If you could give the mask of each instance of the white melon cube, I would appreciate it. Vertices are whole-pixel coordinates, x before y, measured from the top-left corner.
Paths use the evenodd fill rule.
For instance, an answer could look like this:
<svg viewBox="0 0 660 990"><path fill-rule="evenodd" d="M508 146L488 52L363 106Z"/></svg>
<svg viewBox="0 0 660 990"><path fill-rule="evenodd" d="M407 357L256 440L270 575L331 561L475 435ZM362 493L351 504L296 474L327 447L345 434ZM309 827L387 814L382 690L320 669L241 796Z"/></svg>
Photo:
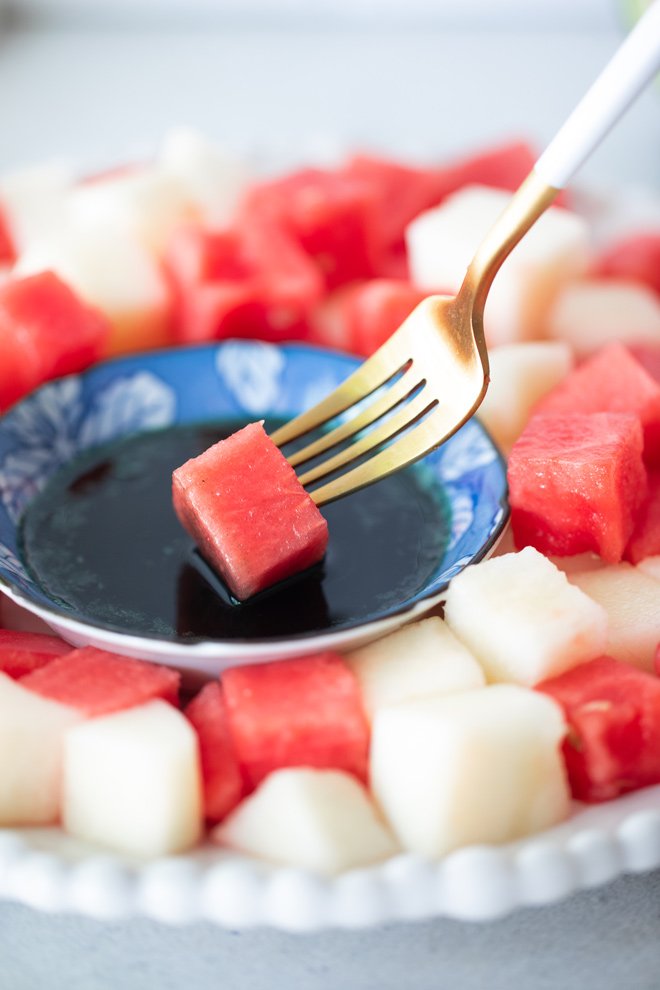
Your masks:
<svg viewBox="0 0 660 990"><path fill-rule="evenodd" d="M446 624L436 615L404 627L375 642L348 653L344 658L358 679L365 708L370 718L382 706L425 696L484 687L485 679L482 669L467 648L457 640Z"/></svg>
<svg viewBox="0 0 660 990"><path fill-rule="evenodd" d="M157 158L158 163L164 172L176 178L185 190L191 203L195 205L208 223L215 224L225 224L232 219L239 201L251 178L251 174L245 163L235 156L214 144L197 131L189 128L177 128L166 135Z"/></svg>
<svg viewBox="0 0 660 990"><path fill-rule="evenodd" d="M589 227L584 219L565 209L551 207L541 217L507 258L496 276L488 297L484 318L486 335L490 346L537 338L545 334L547 313L561 285L585 269L588 258ZM420 215L407 227L406 236L412 281L423 289L455 294L479 245L511 199L511 193L483 186L468 186L448 198L437 207Z"/></svg>
<svg viewBox="0 0 660 990"><path fill-rule="evenodd" d="M77 186L71 196L72 223L83 228L110 230L116 228L137 238L151 251L158 254L162 252L174 230L197 215L183 186L176 178L154 167L145 167L133 171L103 178Z"/></svg>
<svg viewBox="0 0 660 990"><path fill-rule="evenodd" d="M91 720L71 730L65 739L63 813L64 827L75 837L100 844L121 852L142 856L156 856L177 853L194 845L201 836L202 814L201 778L197 737L191 725L179 711L161 699L146 704Z"/></svg>
<svg viewBox="0 0 660 990"><path fill-rule="evenodd" d="M169 341L170 319L170 299L168 287L158 264L147 249L136 238L121 230L96 228L71 229L56 238L36 244L19 258L14 270L16 275L26 276L51 269L88 303L102 310L109 318L114 328L108 350L112 354L158 346Z"/></svg>
<svg viewBox="0 0 660 990"><path fill-rule="evenodd" d="M418 700L382 709L375 716L372 733L370 776L373 794L404 848L431 858L441 857L459 847L475 843L504 843L555 825L568 813L569 797L560 746L565 730L560 707L547 696L512 685L497 685L480 690Z"/></svg>
<svg viewBox="0 0 660 990"><path fill-rule="evenodd" d="M660 583L642 569L627 563L621 563L586 572L580 572L568 575L570 582L607 611L609 624L609 637L603 653L647 671L652 671L655 652L660 642Z"/></svg>
<svg viewBox="0 0 660 990"><path fill-rule="evenodd" d="M566 576L535 548L527 547L517 553L502 555L466 568L450 582L445 605L445 619L451 630L471 651L483 667L489 682L513 682L529 686L603 654L607 641L607 612L569 582Z"/></svg>
<svg viewBox="0 0 660 990"><path fill-rule="evenodd" d="M5 674L0 672L0 825L46 825L55 823L60 817L62 781L62 742L66 730L81 721L82 716L72 708L44 698L24 688Z"/></svg>
<svg viewBox="0 0 660 990"><path fill-rule="evenodd" d="M69 220L69 197L73 182L71 171L60 163L53 162L27 168L0 176L0 202L14 246L19 253L27 249L30 245L52 237L64 229Z"/></svg>
<svg viewBox="0 0 660 990"><path fill-rule="evenodd" d="M631 344L646 343L660 344L660 302L653 290L643 285L609 279L591 279L565 285L557 297L548 317L548 333L552 337L570 344L579 358L593 354L599 348L609 343L618 342Z"/></svg>
<svg viewBox="0 0 660 990"><path fill-rule="evenodd" d="M397 853L398 846L389 830L380 818L364 787L350 775L341 771L291 768L276 771L268 776L256 791L239 805L212 833L214 840L241 852L290 866L303 868L330 875L378 861Z"/></svg>
<svg viewBox="0 0 660 990"><path fill-rule="evenodd" d="M639 570L651 577L659 581L660 581L660 556L656 555L644 559L636 565Z"/></svg>
<svg viewBox="0 0 660 990"><path fill-rule="evenodd" d="M535 404L564 379L573 366L572 353L569 346L560 342L539 342L506 345L491 349L489 355L491 381L485 397L478 411L478 416L498 445L507 455L527 424Z"/></svg>

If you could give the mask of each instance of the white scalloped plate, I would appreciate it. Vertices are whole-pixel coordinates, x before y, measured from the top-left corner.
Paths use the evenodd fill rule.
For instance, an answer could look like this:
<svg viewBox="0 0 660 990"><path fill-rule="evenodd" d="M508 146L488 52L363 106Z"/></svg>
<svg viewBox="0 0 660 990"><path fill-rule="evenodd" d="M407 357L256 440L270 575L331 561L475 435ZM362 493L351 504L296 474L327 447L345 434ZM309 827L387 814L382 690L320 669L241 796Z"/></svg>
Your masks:
<svg viewBox="0 0 660 990"><path fill-rule="evenodd" d="M72 912L108 921L143 916L176 926L206 920L231 929L267 926L291 932L308 932L330 928L357 929L392 922L444 917L470 921L489 921L520 907L547 904L561 900L576 891L604 884L625 873L647 871L660 866L660 785L599 806L576 805L571 819L555 828L528 839L500 847L468 846L435 863L405 853L381 864L328 879L297 869L270 866L206 844L187 856L171 857L142 864L113 856L67 837L57 828L0 831L0 896L45 912Z"/></svg>

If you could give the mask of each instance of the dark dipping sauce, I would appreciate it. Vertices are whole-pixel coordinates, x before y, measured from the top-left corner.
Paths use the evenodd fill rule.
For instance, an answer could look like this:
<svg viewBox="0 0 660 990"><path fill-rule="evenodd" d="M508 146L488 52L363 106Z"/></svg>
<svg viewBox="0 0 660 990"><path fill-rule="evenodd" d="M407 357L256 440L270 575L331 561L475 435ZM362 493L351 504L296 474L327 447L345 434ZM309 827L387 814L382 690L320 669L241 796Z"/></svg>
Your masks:
<svg viewBox="0 0 660 990"><path fill-rule="evenodd" d="M324 562L244 602L238 603L200 555L172 508L171 471L246 424L238 423L182 426L130 436L84 453L55 475L27 509L21 529L23 560L47 596L76 619L126 633L187 642L209 639L254 640L318 633L352 626L396 608L422 589L443 556L448 532L447 507L442 495L426 489L423 468L412 468L323 508L331 537ZM280 424L265 423L268 431Z"/></svg>

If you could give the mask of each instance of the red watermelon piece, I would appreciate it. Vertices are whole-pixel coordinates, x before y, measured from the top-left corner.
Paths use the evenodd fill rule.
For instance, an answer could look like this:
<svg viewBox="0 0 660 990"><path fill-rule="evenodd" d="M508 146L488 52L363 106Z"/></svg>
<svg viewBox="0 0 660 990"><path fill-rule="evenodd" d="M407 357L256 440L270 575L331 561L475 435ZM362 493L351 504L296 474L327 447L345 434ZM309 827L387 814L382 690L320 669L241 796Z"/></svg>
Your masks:
<svg viewBox="0 0 660 990"><path fill-rule="evenodd" d="M16 259L17 255L11 234L10 228L4 208L0 205L0 264L12 264Z"/></svg>
<svg viewBox="0 0 660 990"><path fill-rule="evenodd" d="M340 170L326 170L307 168L276 180L255 185L247 195L242 212L241 224L254 217L276 221L289 231L317 265L325 280L326 288L330 290L357 279L368 278L377 274L384 246L379 221L379 192L368 181Z"/></svg>
<svg viewBox="0 0 660 990"><path fill-rule="evenodd" d="M553 697L563 708L569 727L563 750L571 788L575 799L591 802L606 801L633 790L660 782L660 681L657 677L609 657L602 657L575 667L563 674L537 685L536 689Z"/></svg>
<svg viewBox="0 0 660 990"><path fill-rule="evenodd" d="M0 629L0 671L15 679L19 679L32 671L44 666L52 661L57 657L70 653L74 650L73 646L57 636L41 633L17 631L8 629Z"/></svg>
<svg viewBox="0 0 660 990"><path fill-rule="evenodd" d="M238 804L243 795L243 780L232 740L222 688L217 681L207 683L186 708L184 712L198 734L204 793L204 809L207 820L218 823Z"/></svg>
<svg viewBox="0 0 660 990"><path fill-rule="evenodd" d="M583 413L606 412L635 414L640 420L644 433L644 456L647 464L660 466L660 383L654 380L626 348L618 343L604 348L593 357L577 367L553 392L543 399L535 409L541 413Z"/></svg>
<svg viewBox="0 0 660 990"><path fill-rule="evenodd" d="M95 717L141 705L156 698L161 698L178 707L179 673L174 669L119 655L92 647L84 647L57 658L47 665L20 678L20 685L45 697L76 709L87 717Z"/></svg>
<svg viewBox="0 0 660 990"><path fill-rule="evenodd" d="M28 336L15 333L9 321L5 326L0 316L0 414L39 385L43 380L43 362L35 341Z"/></svg>
<svg viewBox="0 0 660 990"><path fill-rule="evenodd" d="M30 388L39 383L55 377L84 370L103 355L111 330L109 322L101 312L83 303L67 285L53 273L47 271L26 278L12 279L0 286L0 348L4 353L3 376L12 372L17 375L19 381L27 373ZM18 362L11 349L11 341L19 343L22 360Z"/></svg>
<svg viewBox="0 0 660 990"><path fill-rule="evenodd" d="M634 564L650 556L660 555L660 470L649 472L648 479L648 497L638 512L633 532L624 554L624 558Z"/></svg>
<svg viewBox="0 0 660 990"><path fill-rule="evenodd" d="M324 280L315 265L292 236L276 223L247 217L239 226L225 231L211 231L198 227L189 227L176 232L168 248L165 260L175 299L177 340L187 342L232 337L256 337L274 341L307 337L310 312L324 294Z"/></svg>
<svg viewBox="0 0 660 990"><path fill-rule="evenodd" d="M656 345L650 344L636 344L634 345L628 345L628 349L633 356L651 377L660 384L660 344Z"/></svg>
<svg viewBox="0 0 660 990"><path fill-rule="evenodd" d="M593 269L594 275L639 283L647 286L660 295L660 233L647 232L630 235L615 242L602 251L595 259Z"/></svg>
<svg viewBox="0 0 660 990"><path fill-rule="evenodd" d="M181 523L197 544L201 553L220 575L238 599L243 600L279 581L311 566L323 558L328 542L327 523L312 499L300 484L293 468L265 432L261 423L251 424L182 465L173 474L173 503Z"/></svg>
<svg viewBox="0 0 660 990"><path fill-rule="evenodd" d="M608 564L620 561L633 530L637 513L646 498L648 481L642 458L642 434L639 420L633 415L621 413L574 414L534 416L513 448L509 461L508 474L513 535L517 548L529 545L548 555L570 556L593 550Z"/></svg>
<svg viewBox="0 0 660 990"><path fill-rule="evenodd" d="M341 657L333 651L309 657L236 667L226 670L221 677L234 745L247 787L252 790L271 772L279 768L298 766L345 770L366 783L369 739L369 730L357 680Z"/></svg>

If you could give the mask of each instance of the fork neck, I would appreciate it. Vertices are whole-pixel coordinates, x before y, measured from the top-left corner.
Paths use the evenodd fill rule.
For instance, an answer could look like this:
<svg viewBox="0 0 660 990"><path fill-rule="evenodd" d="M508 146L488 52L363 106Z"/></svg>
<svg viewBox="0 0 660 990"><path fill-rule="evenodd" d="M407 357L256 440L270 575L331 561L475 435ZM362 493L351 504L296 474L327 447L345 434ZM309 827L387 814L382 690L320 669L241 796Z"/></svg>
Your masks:
<svg viewBox="0 0 660 990"><path fill-rule="evenodd" d="M458 294L458 300L471 309L473 326L482 333L483 315L486 299L494 278L503 262L517 244L558 195L561 190L547 184L533 169L512 198L503 212L482 241L469 267ZM476 339L479 349L486 344Z"/></svg>

